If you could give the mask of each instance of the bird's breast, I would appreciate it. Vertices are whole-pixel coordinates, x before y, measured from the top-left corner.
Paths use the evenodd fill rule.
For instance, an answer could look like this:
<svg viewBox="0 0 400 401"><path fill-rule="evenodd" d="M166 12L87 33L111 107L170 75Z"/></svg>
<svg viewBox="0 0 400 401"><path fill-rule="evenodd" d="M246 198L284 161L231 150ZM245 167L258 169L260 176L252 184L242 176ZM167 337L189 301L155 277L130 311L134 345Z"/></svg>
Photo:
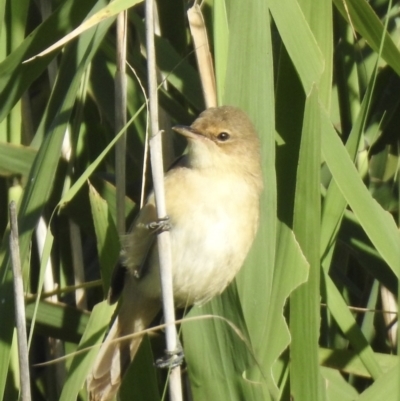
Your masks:
<svg viewBox="0 0 400 401"><path fill-rule="evenodd" d="M166 180L166 195L167 209L171 223L171 245L175 301L179 307L188 304L204 302L223 291L236 274L242 265L254 238L258 223L258 197L251 185L242 178L232 175L220 176L211 174L206 175L195 172L187 175L179 174Z"/></svg>

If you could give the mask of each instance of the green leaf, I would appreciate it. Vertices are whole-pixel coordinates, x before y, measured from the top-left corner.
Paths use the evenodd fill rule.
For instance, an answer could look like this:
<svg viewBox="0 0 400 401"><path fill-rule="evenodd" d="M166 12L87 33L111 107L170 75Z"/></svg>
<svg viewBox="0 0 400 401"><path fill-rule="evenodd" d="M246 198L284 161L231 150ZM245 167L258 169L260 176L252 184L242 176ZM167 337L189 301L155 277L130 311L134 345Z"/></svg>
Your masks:
<svg viewBox="0 0 400 401"><path fill-rule="evenodd" d="M158 385L157 369L154 365L154 357L148 335L146 335L143 339L138 351L133 362L128 369L124 377L119 394L119 400L124 401L132 401L132 394L135 394L135 401L160 401L161 399L159 392Z"/></svg>
<svg viewBox="0 0 400 401"><path fill-rule="evenodd" d="M291 293L303 283L307 281L309 270L309 264L305 258L298 243L295 238L293 231L288 228L285 224L279 222L277 229L277 245L275 265L275 273L273 278L271 298L270 297L269 309L266 315L267 325L267 331L262 342L262 347L259 354L264 356L264 369L269 390L274 399L278 399L279 391L277 384L282 374L278 375L276 371L278 358L289 344L291 339L290 332L283 314L285 303Z"/></svg>
<svg viewBox="0 0 400 401"><path fill-rule="evenodd" d="M166 80L172 85L195 107L199 110L204 109L204 104L202 90L199 76L196 70L191 66L186 57L182 58L171 45L168 41L160 37L156 36L155 40L155 44L157 63L158 68L160 69L165 76ZM133 13L131 17L139 34L141 34L144 40L145 35L145 27L142 19L138 17L138 15Z"/></svg>
<svg viewBox="0 0 400 401"><path fill-rule="evenodd" d="M101 268L104 294L107 294L110 286L112 271L118 259L120 246L116 227L115 223L110 214L107 203L102 199L92 185L89 184L89 196L94 224L96 234L98 255Z"/></svg>
<svg viewBox="0 0 400 401"><path fill-rule="evenodd" d="M60 401L76 401L79 392L84 385L87 376L98 352L99 347L92 347L101 343L115 309L115 305L113 306L108 305L106 301L105 301L95 306L91 314L84 333L77 350L78 354L74 356L60 397Z"/></svg>
<svg viewBox="0 0 400 401"><path fill-rule="evenodd" d="M259 231L244 268L239 274L237 282L245 318L252 344L261 344L266 329L266 322L260 323L258 314L266 316L272 289L272 283L274 272L273 268L275 259L277 222L276 213L275 139L274 118L269 118L275 114L273 97L272 50L270 31L264 21L268 16L268 10L265 2L261 0L249 3L237 0L227 3L230 32L224 103L236 105L247 111L259 135L261 142L262 170L265 190L262 195L260 206L261 210ZM261 48L266 49L265 53L253 50ZM261 309L254 314L254 305Z"/></svg>
<svg viewBox="0 0 400 401"><path fill-rule="evenodd" d="M333 27L332 4L330 0L323 0L316 2L312 0L298 0L299 4L321 52L324 62L324 67L319 82L315 81L318 86L319 98L320 100L327 110L329 110L332 96L332 90L333 58L333 46L334 42L333 33Z"/></svg>
<svg viewBox="0 0 400 401"><path fill-rule="evenodd" d="M334 0L335 5L346 20L352 24L356 31L360 33L375 52L379 53L382 37L384 34L384 46L382 52L383 59L400 75L400 53L398 49L389 34L384 29L384 27L369 3L364 0L346 0L344 3L343 0Z"/></svg>
<svg viewBox="0 0 400 401"><path fill-rule="evenodd" d="M47 134L39 150L29 176L28 182L23 195L19 209L18 220L20 236L19 238L21 261L27 260L32 233L43 210L49 198L57 167L62 143L79 86L81 76L94 54L109 26L110 22L101 25L83 35L65 51L60 69L58 80L53 92L53 96L44 115L42 124L38 131ZM13 301L11 288L11 276L9 268L9 256L7 252L1 256L1 272L3 279L0 291L4 296L3 301L0 305L0 315L9 317L8 322L13 321L12 313L13 307ZM13 330L13 324L0 325L1 337L6 340L11 338ZM4 357L3 359L7 364L11 341L0 342L0 352ZM5 364L0 366L0 394L3 394L7 368ZM75 68L71 69L72 62Z"/></svg>
<svg viewBox="0 0 400 401"><path fill-rule="evenodd" d="M320 314L319 310L320 264L319 251L320 229L320 177L321 151L320 140L321 124L319 114L318 91L314 86L306 102L297 173L294 213L294 232L305 257L310 265L310 273L307 282L295 291L290 298L290 327L292 335L290 375L291 393L298 401L321 401L327 398L322 384L318 361L318 346Z"/></svg>
<svg viewBox="0 0 400 401"><path fill-rule="evenodd" d="M85 183L91 175L96 169L100 164L108 153L114 146L121 136L125 133L126 129L135 119L139 114L145 107L144 103L137 111L134 116L130 119L126 125L114 138L100 154L87 168L84 172L69 189L64 195L59 202L59 206L63 207L67 203L75 196Z"/></svg>
<svg viewBox="0 0 400 401"><path fill-rule="evenodd" d="M223 105L225 85L225 80L228 60L229 38L229 30L227 10L227 6L224 0L215 0L213 10L214 47L215 61L215 71L217 87L217 96L219 105Z"/></svg>
<svg viewBox="0 0 400 401"><path fill-rule="evenodd" d="M39 301L37 313L35 315L35 303L28 304L26 307L26 313L27 321L31 324L33 317L35 320L35 329L39 332L49 336L71 342L78 343L82 336L88 323L89 313L82 311L62 303L57 304L53 302L45 301Z"/></svg>
<svg viewBox="0 0 400 401"><path fill-rule="evenodd" d="M381 399L387 401L397 401L399 393L398 387L399 383L398 379L400 375L399 366L398 364L381 377L367 389L355 400L360 401L375 401Z"/></svg>
<svg viewBox="0 0 400 401"><path fill-rule="evenodd" d="M323 267L327 270L329 267L335 244L336 244L336 239L340 226L343 214L347 205L346 201L339 189L335 180L331 180L323 203L321 233L321 255ZM346 144L346 148L352 161L355 161L359 147L360 138L361 139L367 116L372 87L372 82L364 97L359 114L352 129L348 140Z"/></svg>
<svg viewBox="0 0 400 401"><path fill-rule="evenodd" d="M371 378L371 376L356 351L345 349L333 349L319 348L319 358L321 365L333 368L342 372L357 375L357 376ZM375 352L375 357L381 369L385 373L393 368L398 363L397 356Z"/></svg>
<svg viewBox="0 0 400 401"><path fill-rule="evenodd" d="M264 350L265 335L269 329L266 321L260 320L258 316L267 316L271 295L274 271L276 232L276 195L274 146L275 148L274 110L272 62L272 47L269 26L265 22L268 17L267 3L261 0L248 3L237 0L226 2L229 30L228 57L223 104L230 104L239 106L249 114L260 136L263 159L263 171L266 189L261 200L261 221L259 233L245 265L237 279L238 297L232 284L220 299L219 297L200 309L194 308L191 313L203 314L208 312L218 316L227 317L238 327L243 336L240 340L226 323L217 320L198 322L202 329L189 329L183 325L185 349L194 396L199 399L250 400L269 399L269 394L265 379L264 365L265 354L261 355L260 350ZM243 372L252 367L246 374L253 377L254 368L261 379L254 383L243 377ZM262 53L259 49L266 49ZM195 324L190 322L186 326ZM224 85L220 82L217 86Z"/></svg>
<svg viewBox="0 0 400 401"><path fill-rule="evenodd" d="M351 386L341 374L340 372L334 369L325 368L321 368L321 372L323 376L327 390L327 394L329 401L351 401L355 400L358 395L357 391Z"/></svg>
<svg viewBox="0 0 400 401"><path fill-rule="evenodd" d="M2 121L29 86L47 66L53 58L55 54L36 60L31 63L22 63L26 60L71 30L85 18L92 7L96 4L96 0L81 0L77 8L75 0L67 0L45 21L24 40L19 47L8 56L0 65L0 121ZM48 32L52 32L51 36Z"/></svg>
<svg viewBox="0 0 400 401"><path fill-rule="evenodd" d="M228 399L233 401L237 400L266 399L264 393L265 387L246 378L244 374L247 368L254 364L254 359L257 359L248 341L248 336L241 309L236 287L232 284L222 295L200 308L193 308L189 315L191 318L198 317L198 321L183 322L183 331L185 343L185 353L188 363L192 391L195 399ZM200 318L206 315L206 319Z"/></svg>
<svg viewBox="0 0 400 401"><path fill-rule="evenodd" d="M29 61L34 60L39 57L42 57L72 41L75 38L90 29L94 27L102 22L106 21L112 17L116 17L119 13L129 8L142 1L143 0L115 0L107 5L107 6L99 10L84 21L84 22L71 32L66 35L61 39L46 49L39 53L33 56Z"/></svg>
<svg viewBox="0 0 400 401"><path fill-rule="evenodd" d="M364 365L372 377L376 379L383 373L375 357L374 351L364 336L361 330L340 293L327 272L323 271L322 284L326 299L327 305L333 317L342 331L349 340L351 345L353 346Z"/></svg>
<svg viewBox="0 0 400 401"><path fill-rule="evenodd" d="M332 126L328 116L322 108L320 110L321 119L322 141L322 149L324 158L330 170L335 181L342 193L344 197L375 247L398 277L400 272L400 235L392 216L387 212L374 200L362 181L353 164L346 150Z"/></svg>
<svg viewBox="0 0 400 401"><path fill-rule="evenodd" d="M29 173L37 153L37 150L27 147L6 143L0 143L0 175L4 175L6 176L14 174L20 174L26 177Z"/></svg>
<svg viewBox="0 0 400 401"><path fill-rule="evenodd" d="M300 6L296 0L271 0L269 3L270 10L286 48L300 77L305 93L310 92L313 84L319 82L322 73L324 69L324 59L320 49Z"/></svg>

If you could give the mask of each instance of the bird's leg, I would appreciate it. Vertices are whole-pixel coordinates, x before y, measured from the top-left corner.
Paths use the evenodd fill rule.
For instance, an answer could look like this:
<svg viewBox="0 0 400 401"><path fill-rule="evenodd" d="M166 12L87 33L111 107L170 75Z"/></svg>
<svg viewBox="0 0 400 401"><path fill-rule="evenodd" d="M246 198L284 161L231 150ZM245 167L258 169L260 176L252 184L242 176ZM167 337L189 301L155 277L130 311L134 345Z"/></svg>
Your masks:
<svg viewBox="0 0 400 401"><path fill-rule="evenodd" d="M171 352L169 351L165 351L165 355L157 359L154 363L155 366L159 368L167 368L169 369L174 368L182 364L184 357L183 349L178 337L177 345L177 349ZM160 218L156 221L147 224L146 228L153 231L158 234L158 233L170 230L171 226L169 220L169 216L164 216L166 217Z"/></svg>
<svg viewBox="0 0 400 401"><path fill-rule="evenodd" d="M156 221L146 224L146 228L155 232L155 233L159 233L170 230L171 228L169 216L165 216L165 217L160 218Z"/></svg>
<svg viewBox="0 0 400 401"><path fill-rule="evenodd" d="M157 359L156 360L154 364L157 368L170 369L174 368L182 364L182 363L184 359L184 354L182 346L178 338L177 350L173 351L174 352L165 351L165 355Z"/></svg>

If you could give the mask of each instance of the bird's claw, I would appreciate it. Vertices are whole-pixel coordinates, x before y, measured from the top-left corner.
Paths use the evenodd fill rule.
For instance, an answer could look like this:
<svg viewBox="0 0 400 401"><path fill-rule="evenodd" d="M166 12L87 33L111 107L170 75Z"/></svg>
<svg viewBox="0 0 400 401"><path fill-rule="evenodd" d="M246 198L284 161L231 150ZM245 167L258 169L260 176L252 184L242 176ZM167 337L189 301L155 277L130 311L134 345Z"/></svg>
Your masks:
<svg viewBox="0 0 400 401"><path fill-rule="evenodd" d="M156 221L151 222L147 224L146 223L146 228L150 230L157 232L155 233L160 233L165 231L169 231L171 228L169 216L165 216L165 217L160 218Z"/></svg>
<svg viewBox="0 0 400 401"><path fill-rule="evenodd" d="M184 353L181 347L178 347L175 351L171 352L165 351L165 355L157 359L156 360L154 364L157 368L166 369L172 369L176 367L181 365L184 359Z"/></svg>

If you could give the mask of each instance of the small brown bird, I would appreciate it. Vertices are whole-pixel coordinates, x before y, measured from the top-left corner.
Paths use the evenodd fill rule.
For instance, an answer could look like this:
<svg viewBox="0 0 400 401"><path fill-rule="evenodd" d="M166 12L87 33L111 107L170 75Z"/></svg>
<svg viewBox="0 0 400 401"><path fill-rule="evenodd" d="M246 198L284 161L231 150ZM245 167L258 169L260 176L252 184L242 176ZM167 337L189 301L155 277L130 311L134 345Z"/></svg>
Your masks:
<svg viewBox="0 0 400 401"><path fill-rule="evenodd" d="M252 123L244 112L235 107L225 106L205 110L190 127L176 125L173 129L188 139L188 152L183 161L165 175L166 206L170 225L174 298L176 307L184 307L194 304L201 304L220 294L233 279L242 265L253 241L258 227L259 217L259 200L263 185L261 170L259 141ZM157 233L148 226L157 220L154 194L150 194L146 204L140 212L130 233L122 239L122 263L127 273L120 269L114 274L114 278L124 278L124 285L115 280L108 297L113 303L122 291L122 304L105 342L100 350L92 370L87 379L87 387L92 401L107 401L114 397L121 383L124 372L135 355L141 342L142 336L120 343L107 344L108 340L146 329L161 309L161 293L157 247L155 239Z"/></svg>

